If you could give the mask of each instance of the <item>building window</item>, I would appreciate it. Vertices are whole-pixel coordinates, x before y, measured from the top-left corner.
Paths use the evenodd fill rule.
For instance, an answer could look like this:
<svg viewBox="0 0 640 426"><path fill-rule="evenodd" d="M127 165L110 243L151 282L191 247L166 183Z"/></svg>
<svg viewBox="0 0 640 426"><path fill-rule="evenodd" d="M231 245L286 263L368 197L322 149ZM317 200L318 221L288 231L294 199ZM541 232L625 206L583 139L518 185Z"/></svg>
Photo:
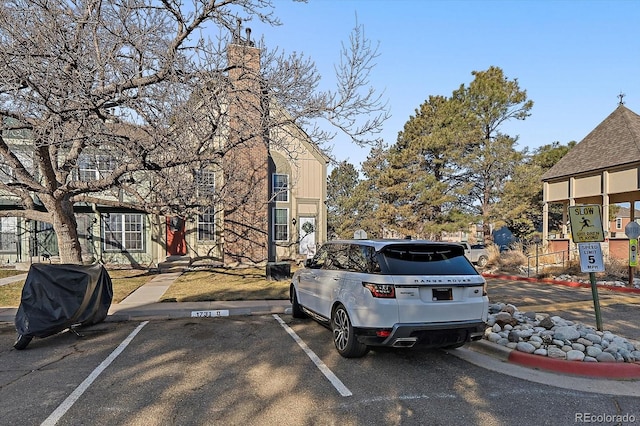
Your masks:
<svg viewBox="0 0 640 426"><path fill-rule="evenodd" d="M13 168L6 164L2 163L0 163L0 181L4 183L10 183L15 181L15 173Z"/></svg>
<svg viewBox="0 0 640 426"><path fill-rule="evenodd" d="M621 228L622 230L622 218L616 218L616 229L620 230Z"/></svg>
<svg viewBox="0 0 640 426"><path fill-rule="evenodd" d="M215 215L213 207L206 207L203 211L198 217L198 241L210 241L214 240L215 232Z"/></svg>
<svg viewBox="0 0 640 426"><path fill-rule="evenodd" d="M99 154L95 155L84 155L79 158L79 168L78 172L80 181L86 182L100 179L111 173L116 168L116 160L108 154Z"/></svg>
<svg viewBox="0 0 640 426"><path fill-rule="evenodd" d="M16 253L17 233L17 217L2 217L0 220L0 252L9 252Z"/></svg>
<svg viewBox="0 0 640 426"><path fill-rule="evenodd" d="M273 237L274 241L289 241L289 209L283 208L274 208L273 211Z"/></svg>
<svg viewBox="0 0 640 426"><path fill-rule="evenodd" d="M214 195L215 189L215 172L208 170L199 170L197 173L197 181L198 195L204 197L210 197Z"/></svg>
<svg viewBox="0 0 640 426"><path fill-rule="evenodd" d="M127 214L111 213L102 216L104 243L104 247L105 251L143 251L143 239L144 231L142 214Z"/></svg>
<svg viewBox="0 0 640 426"><path fill-rule="evenodd" d="M289 202L289 186L288 182L289 180L289 176L285 174L273 174L273 197L275 201L284 202Z"/></svg>

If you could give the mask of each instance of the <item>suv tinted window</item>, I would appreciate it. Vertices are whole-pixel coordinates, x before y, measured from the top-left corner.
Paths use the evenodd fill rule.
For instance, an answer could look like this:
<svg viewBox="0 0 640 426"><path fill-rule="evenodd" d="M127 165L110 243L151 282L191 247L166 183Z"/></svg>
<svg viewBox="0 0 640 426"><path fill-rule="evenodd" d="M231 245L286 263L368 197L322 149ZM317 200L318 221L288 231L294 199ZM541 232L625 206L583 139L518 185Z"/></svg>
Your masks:
<svg viewBox="0 0 640 426"><path fill-rule="evenodd" d="M328 249L329 257L329 261L325 263L324 269L328 269L349 270L350 261L349 254L349 244L331 244L326 246Z"/></svg>
<svg viewBox="0 0 640 426"><path fill-rule="evenodd" d="M464 255L464 250L461 246L447 245L407 244L392 244L383 248L378 255L385 274L402 275L477 275L478 273Z"/></svg>
<svg viewBox="0 0 640 426"><path fill-rule="evenodd" d="M367 273L380 273L381 269L375 254L375 250L373 247L359 244L348 244L343 243L339 244L326 244L321 247L313 258L306 265L308 268L321 269L342 270Z"/></svg>
<svg viewBox="0 0 640 426"><path fill-rule="evenodd" d="M373 247L359 244L352 244L350 250L350 270L355 272L372 273L380 273L380 267L375 256L375 250Z"/></svg>
<svg viewBox="0 0 640 426"><path fill-rule="evenodd" d="M323 268L327 262L328 258L328 245L324 245L318 250L315 256L311 259L307 261L306 265L308 268L317 269Z"/></svg>

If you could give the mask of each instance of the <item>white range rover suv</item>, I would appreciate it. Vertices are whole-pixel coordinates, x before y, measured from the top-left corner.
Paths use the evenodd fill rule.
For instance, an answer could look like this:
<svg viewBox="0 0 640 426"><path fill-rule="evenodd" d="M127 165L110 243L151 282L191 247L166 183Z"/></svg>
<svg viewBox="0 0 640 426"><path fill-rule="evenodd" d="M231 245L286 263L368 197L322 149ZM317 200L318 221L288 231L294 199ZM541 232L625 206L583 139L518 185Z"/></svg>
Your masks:
<svg viewBox="0 0 640 426"><path fill-rule="evenodd" d="M336 240L325 243L312 259L307 260L304 267L293 274L290 290L293 318L303 318L309 316L332 329L335 348L344 357L360 357L365 355L371 346L411 347L417 343L435 347L455 348L482 337L488 313L488 300L485 280L464 255L464 247L458 244L417 240Z"/></svg>

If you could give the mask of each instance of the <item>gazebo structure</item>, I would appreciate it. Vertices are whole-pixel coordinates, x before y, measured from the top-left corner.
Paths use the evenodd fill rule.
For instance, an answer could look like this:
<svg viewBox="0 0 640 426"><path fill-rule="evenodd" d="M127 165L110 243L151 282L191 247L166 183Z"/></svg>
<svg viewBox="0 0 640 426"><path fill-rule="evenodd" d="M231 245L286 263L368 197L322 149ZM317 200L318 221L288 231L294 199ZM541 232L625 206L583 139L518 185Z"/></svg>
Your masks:
<svg viewBox="0 0 640 426"><path fill-rule="evenodd" d="M617 204L629 205L631 221L635 220L635 203L640 200L640 116L624 106L622 96L617 108L602 122L581 141L576 145L557 163L543 175L543 241L547 244L549 252L567 251L573 246L568 225L568 206L591 204L602 205L602 221L605 233L605 241L602 246L604 256L624 257L628 252L628 240L623 232L612 233L609 227L609 214L611 206ZM563 217L561 229L549 232L549 213L551 204L561 204Z"/></svg>

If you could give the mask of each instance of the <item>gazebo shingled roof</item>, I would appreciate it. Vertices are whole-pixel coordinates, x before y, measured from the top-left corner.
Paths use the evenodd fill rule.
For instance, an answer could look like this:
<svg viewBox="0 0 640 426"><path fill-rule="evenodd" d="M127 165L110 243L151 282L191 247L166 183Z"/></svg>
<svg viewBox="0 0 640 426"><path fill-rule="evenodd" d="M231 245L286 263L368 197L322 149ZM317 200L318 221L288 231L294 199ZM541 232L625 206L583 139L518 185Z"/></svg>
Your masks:
<svg viewBox="0 0 640 426"><path fill-rule="evenodd" d="M640 162L640 116L627 108L621 103L614 111L548 171L542 177L543 181L616 167L621 165Z"/></svg>

